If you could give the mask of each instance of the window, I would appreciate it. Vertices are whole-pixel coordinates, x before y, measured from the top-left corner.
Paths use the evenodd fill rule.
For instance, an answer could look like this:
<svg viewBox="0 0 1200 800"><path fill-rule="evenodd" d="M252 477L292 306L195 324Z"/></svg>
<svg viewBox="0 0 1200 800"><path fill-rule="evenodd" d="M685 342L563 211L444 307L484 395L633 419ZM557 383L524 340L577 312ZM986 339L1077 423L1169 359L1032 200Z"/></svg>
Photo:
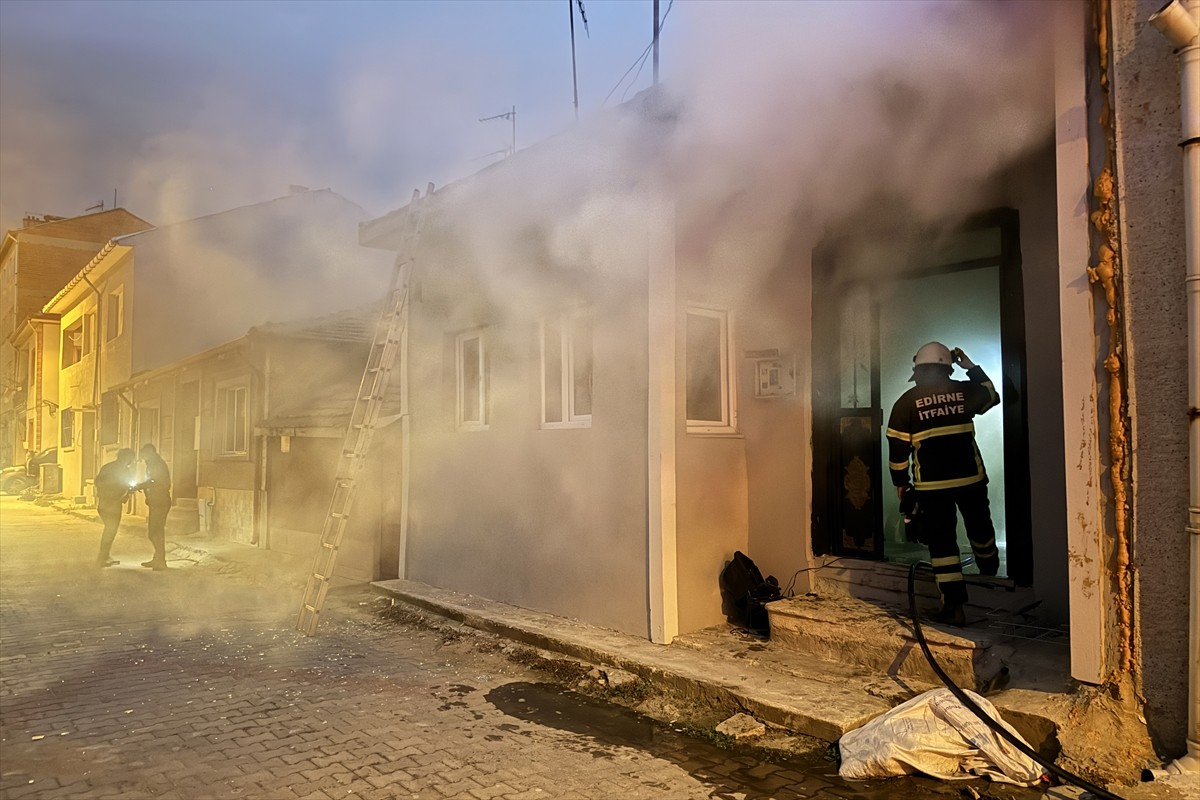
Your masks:
<svg viewBox="0 0 1200 800"><path fill-rule="evenodd" d="M100 411L100 444L116 444L119 440L120 403L116 391L109 391L102 395Z"/></svg>
<svg viewBox="0 0 1200 800"><path fill-rule="evenodd" d="M95 343L96 322L96 316L94 312L86 312L83 318L82 341L82 346L81 355L85 356L89 354L93 351Z"/></svg>
<svg viewBox="0 0 1200 800"><path fill-rule="evenodd" d="M63 331L61 364L63 369L79 362L83 353L83 333L84 321L82 317Z"/></svg>
<svg viewBox="0 0 1200 800"><path fill-rule="evenodd" d="M120 336L123 331L124 299L124 289L122 285L107 295L106 322L106 341L110 341Z"/></svg>
<svg viewBox="0 0 1200 800"><path fill-rule="evenodd" d="M488 360L482 330L459 334L456 340L456 426L462 430L485 430L488 426L489 389Z"/></svg>
<svg viewBox="0 0 1200 800"><path fill-rule="evenodd" d="M245 384L235 385L218 386L217 397L217 454L225 456L246 455L248 451L247 388Z"/></svg>
<svg viewBox="0 0 1200 800"><path fill-rule="evenodd" d="M590 427L592 408L592 319L589 313L578 311L560 315L544 321L541 326L542 422L543 428Z"/></svg>
<svg viewBox="0 0 1200 800"><path fill-rule="evenodd" d="M69 408L65 408L60 411L60 422L61 426L60 445L64 450L74 448L74 433L75 429L74 410Z"/></svg>
<svg viewBox="0 0 1200 800"><path fill-rule="evenodd" d="M688 432L697 433L734 433L736 426L735 399L730 358L729 313L724 311L696 308L690 308L686 315L686 411Z"/></svg>

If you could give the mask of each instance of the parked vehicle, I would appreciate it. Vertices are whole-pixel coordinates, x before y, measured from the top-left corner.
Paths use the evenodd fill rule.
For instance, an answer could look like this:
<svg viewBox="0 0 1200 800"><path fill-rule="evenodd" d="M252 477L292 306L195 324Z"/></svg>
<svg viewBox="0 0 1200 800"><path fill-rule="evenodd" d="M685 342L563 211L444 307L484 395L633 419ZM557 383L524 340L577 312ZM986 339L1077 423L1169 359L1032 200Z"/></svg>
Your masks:
<svg viewBox="0 0 1200 800"><path fill-rule="evenodd" d="M41 466L44 463L57 463L57 447L50 447L31 457L24 464L6 468L0 471L0 494L20 494L30 488L38 485Z"/></svg>

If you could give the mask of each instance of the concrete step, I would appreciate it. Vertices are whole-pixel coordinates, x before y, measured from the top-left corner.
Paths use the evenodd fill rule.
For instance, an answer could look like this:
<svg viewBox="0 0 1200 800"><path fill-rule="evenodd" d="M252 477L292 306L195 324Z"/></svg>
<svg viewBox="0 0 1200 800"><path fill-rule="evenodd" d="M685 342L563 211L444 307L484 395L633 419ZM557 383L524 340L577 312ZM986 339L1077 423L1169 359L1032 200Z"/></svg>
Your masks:
<svg viewBox="0 0 1200 800"><path fill-rule="evenodd" d="M836 595L808 595L773 602L767 605L772 643L777 647L833 662L861 667L880 674L938 684L938 679L923 654L913 632L907 609L881 602ZM965 688L978 689L992 679L1012 660L1014 648L989 629L958 628L936 625L923 620L922 627L926 640L938 663L955 682Z"/></svg>

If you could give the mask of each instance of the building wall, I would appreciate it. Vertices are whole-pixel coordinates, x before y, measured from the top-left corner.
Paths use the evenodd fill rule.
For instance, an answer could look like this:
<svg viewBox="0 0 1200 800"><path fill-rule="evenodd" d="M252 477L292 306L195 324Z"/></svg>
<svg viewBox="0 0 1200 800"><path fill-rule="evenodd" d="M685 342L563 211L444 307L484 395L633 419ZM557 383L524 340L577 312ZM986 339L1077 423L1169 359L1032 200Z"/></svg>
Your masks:
<svg viewBox="0 0 1200 800"><path fill-rule="evenodd" d="M260 417L262 405L261 386L250 366L233 352L226 353L204 365L199 412L200 421L197 478L200 498L213 500L209 518L211 530L234 541L249 543L255 542L255 496L258 471L257 460L263 457L261 443L253 434L254 421ZM247 388L247 424L245 453L227 455L221 453L218 406L219 387L240 384Z"/></svg>
<svg viewBox="0 0 1200 800"><path fill-rule="evenodd" d="M98 396L95 380L97 363L97 350L93 344L91 352L83 356L75 363L61 369L59 381L58 419L60 436L59 462L63 469L63 492L68 496L86 495L86 486L96 472L94 442L88 434L91 428L85 426L85 419L94 413L86 409L93 408ZM93 295L82 295L78 303L62 312L60 323L60 363L68 332L88 314L96 314L97 305ZM74 424L71 445L60 440L66 412L71 413Z"/></svg>
<svg viewBox="0 0 1200 800"><path fill-rule="evenodd" d="M595 276L571 275L549 267L531 280L541 287L537 298L524 296L532 277L518 272L481 276L449 253L421 257L409 336L411 399L411 510L406 557L407 578L569 617L643 636L648 634L646 431L647 312L644 261L625 274L614 264L610 273L633 275L595 292L583 290L573 279L594 280ZM590 295L594 317L592 427L540 430L540 367L537 326L540 315ZM486 323L490 355L491 403L489 429L463 432L455 428L455 335Z"/></svg>
<svg viewBox="0 0 1200 800"><path fill-rule="evenodd" d="M56 445L58 441L57 428L57 406L59 395L59 327L57 322L40 322L35 324L33 339L37 361L37 375L30 378L34 383L30 389L34 407L32 413L35 418L35 441L31 448L37 451Z"/></svg>
<svg viewBox="0 0 1200 800"><path fill-rule="evenodd" d="M738 426L730 433L689 433L687 423L687 315L689 306L731 313L732 346L729 354L734 372L741 376L744 329L753 325L753 314L741 313L736 298L742 295L727 278L744 274L712 252L689 250L684 242L676 277L677 298L676 333L676 529L679 632L684 633L724 622L719 584L720 571L736 550L749 551L746 441L741 418L750 404L745 395L733 390Z"/></svg>
<svg viewBox="0 0 1200 800"><path fill-rule="evenodd" d="M1135 625L1147 724L1158 745L1170 753L1183 750L1186 721L1187 673L1187 601L1189 590L1187 516L1187 369L1182 156L1178 144L1181 138L1179 63L1169 43L1145 21L1163 5L1158 0L1112 3L1116 157L1123 253L1129 405L1131 420L1133 565L1136 572Z"/></svg>
<svg viewBox="0 0 1200 800"><path fill-rule="evenodd" d="M740 310L738 363L741 429L745 437L748 492L748 553L765 575L774 574L785 587L796 572L809 566L812 549L808 538L812 504L811 410L811 326L809 322L811 303L811 247L792 255L764 278L764 284L753 305ZM744 353L777 349L786 371L783 395L755 398L756 362ZM805 585L798 575L797 587Z"/></svg>

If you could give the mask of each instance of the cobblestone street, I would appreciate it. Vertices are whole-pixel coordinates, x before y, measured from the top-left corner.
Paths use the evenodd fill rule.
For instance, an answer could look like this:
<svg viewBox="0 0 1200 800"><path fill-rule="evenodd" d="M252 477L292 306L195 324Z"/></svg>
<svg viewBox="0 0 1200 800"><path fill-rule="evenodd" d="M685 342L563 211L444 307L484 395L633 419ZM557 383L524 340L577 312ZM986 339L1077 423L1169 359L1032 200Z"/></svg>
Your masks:
<svg viewBox="0 0 1200 800"><path fill-rule="evenodd" d="M173 551L170 571L155 572L136 565L150 554L146 539L123 531L113 552L124 563L103 571L93 568L99 525L8 497L0 502L0 651L1 793L4 798L466 798L819 798L959 796L959 788L918 780L852 786L837 778L835 764L816 757L807 764L771 761L701 741L672 728L547 683L548 677L466 637L457 638L390 620L366 589L333 593L317 637L305 638L292 630L299 594L294 580L266 579L244 571L231 573Z"/></svg>

